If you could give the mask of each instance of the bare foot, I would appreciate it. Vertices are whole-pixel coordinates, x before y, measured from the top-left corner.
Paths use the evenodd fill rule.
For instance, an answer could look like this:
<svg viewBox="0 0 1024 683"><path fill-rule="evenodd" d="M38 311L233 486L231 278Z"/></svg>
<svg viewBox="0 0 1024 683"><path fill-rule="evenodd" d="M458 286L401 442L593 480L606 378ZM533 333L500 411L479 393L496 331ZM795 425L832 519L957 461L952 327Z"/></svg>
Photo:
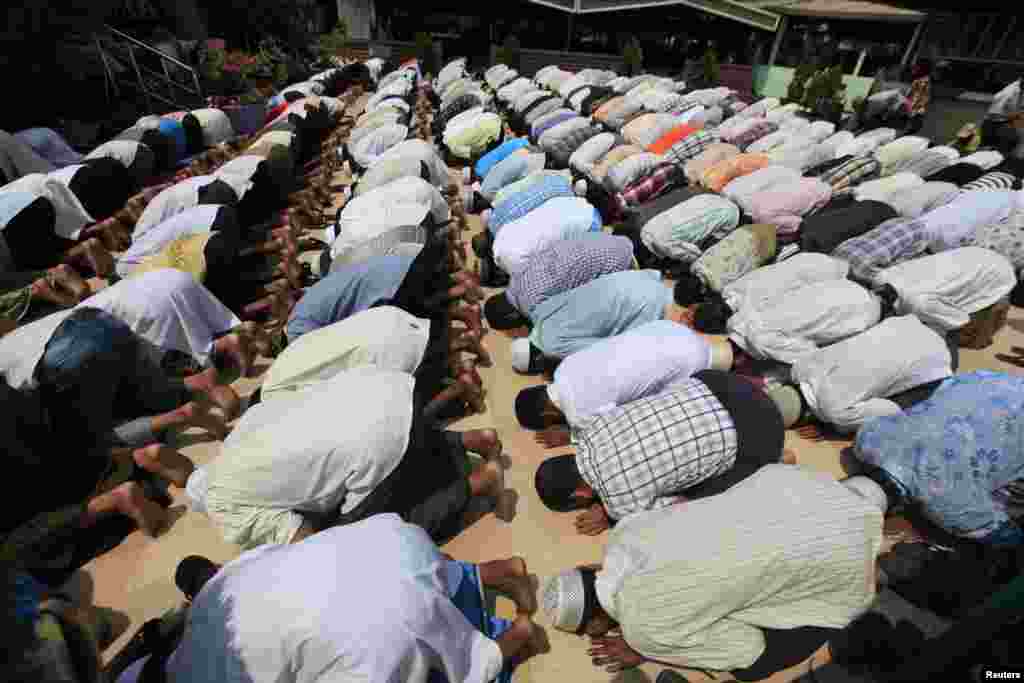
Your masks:
<svg viewBox="0 0 1024 683"><path fill-rule="evenodd" d="M214 347L218 354L226 356L244 377L250 377L252 370L252 354L246 339L245 341L240 334L236 332L223 336L216 341Z"/></svg>
<svg viewBox="0 0 1024 683"><path fill-rule="evenodd" d="M462 442L466 449L480 455L487 461L495 461L501 456L503 447L502 443L497 432L493 429L476 429L462 433Z"/></svg>
<svg viewBox="0 0 1024 683"><path fill-rule="evenodd" d="M70 250L67 254L69 258L79 260L80 264L91 269L97 276L106 277L114 271L114 261L111 255L98 239L90 238Z"/></svg>
<svg viewBox="0 0 1024 683"><path fill-rule="evenodd" d="M474 496L496 498L504 491L504 469L500 463L494 460L488 460L473 471L469 478L470 486Z"/></svg>
<svg viewBox="0 0 1024 683"><path fill-rule="evenodd" d="M136 449L132 453L133 460L140 467L167 480L180 488L184 488L195 467L191 460L176 450L161 444L151 444L151 445Z"/></svg>
<svg viewBox="0 0 1024 683"><path fill-rule="evenodd" d="M164 509L152 501L145 497L143 489L137 482L128 482L116 488L111 493L116 501L116 509L123 514L131 518L145 534L151 537L156 537L167 523L167 515Z"/></svg>
<svg viewBox="0 0 1024 683"><path fill-rule="evenodd" d="M59 264L49 271L58 289L67 291L79 301L84 299L93 293L88 283L72 268L66 264Z"/></svg>
<svg viewBox="0 0 1024 683"><path fill-rule="evenodd" d="M223 419L210 412L214 406L211 402L204 400L195 400L186 404L175 411L181 415L183 426L201 428L219 440L224 440L230 432Z"/></svg>
<svg viewBox="0 0 1024 683"><path fill-rule="evenodd" d="M518 556L499 561L502 565L499 577L487 583L488 586L494 588L514 601L520 614L533 614L538 608L535 588L530 578L525 561L522 557Z"/></svg>
<svg viewBox="0 0 1024 683"><path fill-rule="evenodd" d="M553 426L538 432L535 436L535 441L539 444L547 448L557 448L567 446L571 443L570 433L567 427L561 426Z"/></svg>
<svg viewBox="0 0 1024 683"><path fill-rule="evenodd" d="M238 414L240 410L240 399L237 393L229 386L219 384L216 370L212 368L192 376L185 380L186 385L191 391L202 394L210 401L222 410L227 421L233 420Z"/></svg>
<svg viewBox="0 0 1024 683"><path fill-rule="evenodd" d="M510 628L501 635L497 642L504 658L510 661L514 656L518 661L522 656L521 651L526 648L533 638L536 627L527 615L519 615Z"/></svg>
<svg viewBox="0 0 1024 683"><path fill-rule="evenodd" d="M796 455L792 450L788 449L784 449L781 461L784 464L794 465L798 463L798 460Z"/></svg>

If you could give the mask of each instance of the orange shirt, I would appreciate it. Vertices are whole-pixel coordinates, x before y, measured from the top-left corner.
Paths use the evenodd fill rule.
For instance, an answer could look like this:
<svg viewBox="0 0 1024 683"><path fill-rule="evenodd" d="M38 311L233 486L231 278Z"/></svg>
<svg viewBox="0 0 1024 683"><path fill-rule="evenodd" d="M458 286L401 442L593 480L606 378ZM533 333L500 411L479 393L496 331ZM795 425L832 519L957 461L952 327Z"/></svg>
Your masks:
<svg viewBox="0 0 1024 683"><path fill-rule="evenodd" d="M648 147L647 151L659 155L663 154L673 147L678 142L700 129L684 124L683 124L672 129Z"/></svg>

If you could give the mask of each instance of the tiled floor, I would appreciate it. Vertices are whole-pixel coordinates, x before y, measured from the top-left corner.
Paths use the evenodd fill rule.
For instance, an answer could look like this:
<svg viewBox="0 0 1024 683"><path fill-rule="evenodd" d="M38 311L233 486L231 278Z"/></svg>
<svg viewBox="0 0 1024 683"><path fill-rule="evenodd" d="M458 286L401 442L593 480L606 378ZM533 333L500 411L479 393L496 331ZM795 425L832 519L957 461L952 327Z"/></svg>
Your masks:
<svg viewBox="0 0 1024 683"><path fill-rule="evenodd" d="M443 549L460 560L479 561L521 554L541 580L571 565L600 561L604 539L577 536L572 525L573 515L551 513L540 502L533 487L534 470L543 459L560 451L545 452L516 422L512 403L518 391L541 380L519 376L511 368L508 337L493 330L484 341L494 360L494 368L480 370L488 392L486 413L459 422L453 429L497 428L512 464L505 480L518 496L516 516L509 524L488 515ZM136 532L107 554L88 564L72 582L72 589L91 604L112 609L124 616L129 628L105 653L110 658L144 620L157 616L181 600L172 578L177 563L188 554L201 554L220 562L236 556L237 550L220 539L205 516L186 511L179 492L175 508L179 517L159 539L148 539ZM547 654L534 659L518 669L515 680L521 683L576 683L613 681L632 682L653 681L659 667L647 667L615 676L593 667L586 655L587 641L546 628L552 650ZM962 352L962 371L984 368L1020 372L1016 367L997 361L994 354L1008 352L1013 345L1024 345L1024 311L1014 308L1009 324L991 349ZM786 444L795 451L801 464L844 477L840 452L845 443L803 441L791 431ZM199 465L218 456L219 442L198 441L182 450ZM242 395L250 394L259 383L258 379L237 381L236 386ZM794 679L797 668L770 678L779 682ZM711 680L702 674L691 673L691 681ZM477 219L471 218L472 229L480 229ZM499 612L509 607L499 600ZM546 624L542 613L537 622Z"/></svg>

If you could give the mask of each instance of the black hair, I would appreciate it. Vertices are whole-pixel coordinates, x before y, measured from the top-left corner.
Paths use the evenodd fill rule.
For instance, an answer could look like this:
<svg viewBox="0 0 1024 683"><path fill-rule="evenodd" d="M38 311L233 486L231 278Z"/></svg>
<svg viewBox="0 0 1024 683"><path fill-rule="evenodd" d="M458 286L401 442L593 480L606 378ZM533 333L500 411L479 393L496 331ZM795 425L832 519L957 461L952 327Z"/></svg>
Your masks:
<svg viewBox="0 0 1024 683"><path fill-rule="evenodd" d="M897 301L899 300L899 294L891 284L887 283L876 290L875 292L879 299L881 304L881 316L880 320L884 320L894 315Z"/></svg>
<svg viewBox="0 0 1024 683"><path fill-rule="evenodd" d="M292 90L284 93L282 97L286 102L290 104L305 98L305 95L301 92L297 90Z"/></svg>
<svg viewBox="0 0 1024 683"><path fill-rule="evenodd" d="M515 400L515 413L520 424L523 428L533 430L541 430L545 428L543 416L544 408L547 401L547 385L539 385L521 390Z"/></svg>
<svg viewBox="0 0 1024 683"><path fill-rule="evenodd" d="M492 328L499 330L507 330L530 324L528 320L511 304L504 292L492 296L485 302L484 309L485 317Z"/></svg>
<svg viewBox="0 0 1024 683"><path fill-rule="evenodd" d="M190 600L194 599L206 584L218 572L218 567L207 558L196 555L190 555L180 562L175 573L175 583L181 592Z"/></svg>
<svg viewBox="0 0 1024 683"><path fill-rule="evenodd" d="M727 330L727 321L733 314L731 307L720 297L715 297L699 305L696 309L694 315L694 326L697 331L708 334L724 334Z"/></svg>
<svg viewBox="0 0 1024 683"><path fill-rule="evenodd" d="M589 567L579 567L582 581L584 594L584 607L579 628L577 630L577 635L582 635L585 631L587 623L593 619L600 605L596 591L596 570Z"/></svg>
<svg viewBox="0 0 1024 683"><path fill-rule="evenodd" d="M535 474L535 486L539 496L546 507L557 512L567 512L583 508L585 504L575 498L574 493L583 481L575 461L575 455L567 454L550 458L541 463Z"/></svg>
<svg viewBox="0 0 1024 683"><path fill-rule="evenodd" d="M556 366L552 366L550 360L544 355L542 351L531 342L529 346L530 350L530 355L526 374L541 374L547 372L553 372Z"/></svg>
<svg viewBox="0 0 1024 683"><path fill-rule="evenodd" d="M702 280L692 273L689 268L684 268L674 273L676 281L674 288L674 299L676 304L682 306L687 306L701 302L706 298L707 292L706 286Z"/></svg>

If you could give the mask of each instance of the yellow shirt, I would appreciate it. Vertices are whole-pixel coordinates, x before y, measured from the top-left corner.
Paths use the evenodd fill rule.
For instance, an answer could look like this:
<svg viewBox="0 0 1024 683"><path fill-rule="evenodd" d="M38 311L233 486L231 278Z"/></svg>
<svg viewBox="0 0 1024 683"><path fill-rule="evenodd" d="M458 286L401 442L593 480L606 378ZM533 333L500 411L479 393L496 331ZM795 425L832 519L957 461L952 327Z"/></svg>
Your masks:
<svg viewBox="0 0 1024 683"><path fill-rule="evenodd" d="M206 274L205 248L214 233L204 233L172 241L160 252L145 259L132 271L131 276L137 276L143 273L161 269L169 268L183 271L189 273L197 282L202 283Z"/></svg>

